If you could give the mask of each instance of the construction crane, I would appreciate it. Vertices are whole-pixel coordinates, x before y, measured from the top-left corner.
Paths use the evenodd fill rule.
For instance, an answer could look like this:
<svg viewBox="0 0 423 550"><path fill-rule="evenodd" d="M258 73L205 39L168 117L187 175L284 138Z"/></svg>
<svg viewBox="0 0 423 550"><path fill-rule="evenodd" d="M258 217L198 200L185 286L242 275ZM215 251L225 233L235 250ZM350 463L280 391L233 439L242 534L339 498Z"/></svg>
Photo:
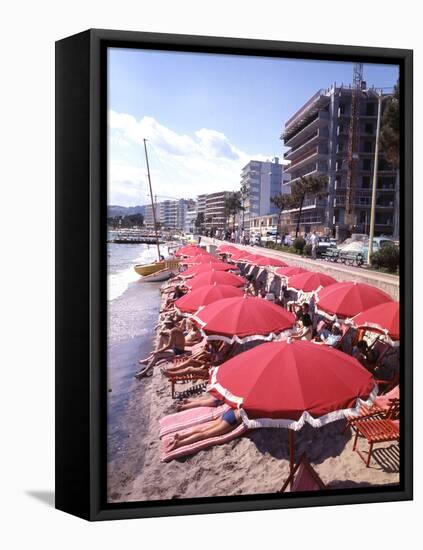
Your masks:
<svg viewBox="0 0 423 550"><path fill-rule="evenodd" d="M345 213L345 224L351 232L356 224L356 219L354 206L355 198L356 172L357 163L358 159L360 130L359 126L360 114L360 101L363 79L363 63L354 63L353 68L353 76L351 106L351 112L349 134L347 164L346 194Z"/></svg>

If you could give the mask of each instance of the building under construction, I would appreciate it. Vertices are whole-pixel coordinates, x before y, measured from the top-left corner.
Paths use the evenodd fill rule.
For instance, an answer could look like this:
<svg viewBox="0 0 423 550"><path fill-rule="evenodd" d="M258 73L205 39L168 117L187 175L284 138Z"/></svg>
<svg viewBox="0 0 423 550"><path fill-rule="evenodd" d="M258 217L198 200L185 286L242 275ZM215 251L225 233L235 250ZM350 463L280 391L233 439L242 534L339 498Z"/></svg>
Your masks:
<svg viewBox="0 0 423 550"><path fill-rule="evenodd" d="M285 184L291 186L303 176L327 176L326 196L319 198L311 196L305 198L300 221L300 233L314 231L329 234L342 239L352 233L369 233L374 158L378 103L376 89L366 89L359 70L355 69L353 86L334 86L326 90L322 89L315 94L286 122L281 138L289 149L284 155L285 160L290 161L284 172L290 174L291 180ZM380 151L378 166L377 191L375 223L375 235L391 235L395 233L394 225L396 204L395 197L396 173ZM283 214L282 224L291 232L296 228L299 212L297 208Z"/></svg>

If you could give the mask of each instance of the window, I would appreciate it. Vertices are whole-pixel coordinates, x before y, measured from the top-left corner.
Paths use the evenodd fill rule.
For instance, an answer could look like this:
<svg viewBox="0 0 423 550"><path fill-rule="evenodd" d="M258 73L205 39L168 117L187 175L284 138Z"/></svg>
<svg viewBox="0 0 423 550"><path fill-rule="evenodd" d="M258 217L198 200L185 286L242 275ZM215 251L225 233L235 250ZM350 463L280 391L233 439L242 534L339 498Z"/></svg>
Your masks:
<svg viewBox="0 0 423 550"><path fill-rule="evenodd" d="M365 133L368 134L373 134L373 129L374 127L372 123L366 123L365 126Z"/></svg>
<svg viewBox="0 0 423 550"><path fill-rule="evenodd" d="M340 103L339 106L339 115L345 114L345 104Z"/></svg>
<svg viewBox="0 0 423 550"><path fill-rule="evenodd" d="M364 152L369 153L373 152L372 151L372 142L370 141L364 141L363 146L363 148Z"/></svg>
<svg viewBox="0 0 423 550"><path fill-rule="evenodd" d="M370 187L370 176L363 176L362 179L362 188L365 189L369 189Z"/></svg>
<svg viewBox="0 0 423 550"><path fill-rule="evenodd" d="M367 103L366 106L366 110L365 112L367 116L374 116L375 114L375 103Z"/></svg>
<svg viewBox="0 0 423 550"><path fill-rule="evenodd" d="M363 159L362 164L363 170L371 170L371 159Z"/></svg>

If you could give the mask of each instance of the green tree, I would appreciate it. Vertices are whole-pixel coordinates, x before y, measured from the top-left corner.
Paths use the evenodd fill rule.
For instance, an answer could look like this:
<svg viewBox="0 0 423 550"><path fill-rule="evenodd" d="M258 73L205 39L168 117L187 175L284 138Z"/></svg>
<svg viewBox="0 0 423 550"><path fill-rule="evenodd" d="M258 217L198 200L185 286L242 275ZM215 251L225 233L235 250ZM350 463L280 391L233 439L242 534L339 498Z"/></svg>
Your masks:
<svg viewBox="0 0 423 550"><path fill-rule="evenodd" d="M229 224L230 217L232 216L232 224L233 230L235 225L235 217L237 213L244 210L241 200L241 192L233 192L228 195L225 199L224 212L225 210L225 218Z"/></svg>
<svg viewBox="0 0 423 550"><path fill-rule="evenodd" d="M203 229L205 220L203 212L199 212L195 220L194 225L199 231L201 233Z"/></svg>
<svg viewBox="0 0 423 550"><path fill-rule="evenodd" d="M396 171L395 192L395 201L397 206L395 211L394 228L394 235L399 235L399 203L400 199L399 188L400 143L400 120L399 87L398 81L394 88L394 92L391 98L386 100L387 104L384 110L381 122L380 145L384 153L387 160Z"/></svg>
<svg viewBox="0 0 423 550"><path fill-rule="evenodd" d="M240 198L242 209L242 229L244 229L244 225L245 225L244 221L244 217L246 208L245 207L245 203L247 199L249 196L249 192L248 188L246 184L241 185L240 194Z"/></svg>
<svg viewBox="0 0 423 550"><path fill-rule="evenodd" d="M280 227L282 214L284 210L288 210L294 206L293 198L290 194L284 193L280 193L270 198L271 203L278 209L277 233L276 236L275 243L277 243L279 233L281 236L281 242L282 240L282 232Z"/></svg>
<svg viewBox="0 0 423 550"><path fill-rule="evenodd" d="M318 198L322 198L327 195L327 183L328 179L327 176L322 176L316 177L312 176L306 177L302 176L299 182L295 183L291 186L291 194L293 203L293 207L299 209L296 230L296 238L299 232L304 201L307 195Z"/></svg>

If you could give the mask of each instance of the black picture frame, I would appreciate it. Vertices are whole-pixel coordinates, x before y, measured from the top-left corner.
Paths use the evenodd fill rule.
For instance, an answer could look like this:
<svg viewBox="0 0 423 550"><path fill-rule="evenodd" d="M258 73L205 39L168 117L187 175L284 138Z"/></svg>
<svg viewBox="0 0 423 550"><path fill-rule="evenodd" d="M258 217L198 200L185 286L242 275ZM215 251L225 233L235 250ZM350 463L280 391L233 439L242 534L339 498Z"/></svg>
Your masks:
<svg viewBox="0 0 423 550"><path fill-rule="evenodd" d="M412 194L413 136L412 119L413 55L412 50L300 43L245 39L104 30L92 29L56 42L56 405L56 508L88 520L99 520L332 505L408 500L412 499L412 434L413 430L412 403ZM363 488L298 496L294 494L212 498L116 504L107 504L105 497L106 476L106 312L106 242L107 144L106 52L108 47L118 47L260 56L398 64L400 68L401 132L401 283L400 290L402 338L401 353L402 368L401 391L401 481L398 487Z"/></svg>

